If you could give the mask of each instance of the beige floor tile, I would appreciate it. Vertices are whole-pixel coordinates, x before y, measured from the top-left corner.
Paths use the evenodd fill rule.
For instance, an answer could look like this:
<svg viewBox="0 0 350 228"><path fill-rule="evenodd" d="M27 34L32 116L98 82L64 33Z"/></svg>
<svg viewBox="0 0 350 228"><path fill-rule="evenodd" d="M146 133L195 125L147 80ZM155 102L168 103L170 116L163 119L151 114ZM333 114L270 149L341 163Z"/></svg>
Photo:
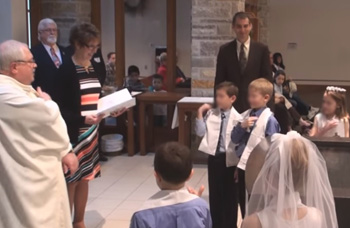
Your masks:
<svg viewBox="0 0 350 228"><path fill-rule="evenodd" d="M129 221L117 220L106 220L106 221L98 226L98 228L129 228L130 224L130 222Z"/></svg>
<svg viewBox="0 0 350 228"><path fill-rule="evenodd" d="M107 218L107 220L121 220L130 221L132 217L133 213L134 215L135 210L129 210L119 209L115 209Z"/></svg>
<svg viewBox="0 0 350 228"><path fill-rule="evenodd" d="M123 202L116 208L123 210L132 210L136 211L137 210L143 205L144 201L136 200L127 200Z"/></svg>
<svg viewBox="0 0 350 228"><path fill-rule="evenodd" d="M145 156L136 155L132 158L125 155L110 158L108 162L102 164L102 177L90 182L90 188L88 204L85 219L87 228L129 228L131 217L136 210L140 208L147 199L154 194L159 191L153 174L154 172L153 164L154 154L151 153ZM205 188L202 198L208 201L208 178L206 165L194 165L194 175L187 185L197 189L203 184Z"/></svg>

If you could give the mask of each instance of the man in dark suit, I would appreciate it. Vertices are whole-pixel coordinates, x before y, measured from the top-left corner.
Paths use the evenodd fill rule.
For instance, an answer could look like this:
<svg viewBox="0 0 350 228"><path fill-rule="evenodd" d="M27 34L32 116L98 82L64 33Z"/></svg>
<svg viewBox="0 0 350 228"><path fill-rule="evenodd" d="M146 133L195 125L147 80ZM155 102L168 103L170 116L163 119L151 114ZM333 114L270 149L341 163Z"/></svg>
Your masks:
<svg viewBox="0 0 350 228"><path fill-rule="evenodd" d="M267 46L258 42L252 41L249 35L252 29L252 25L249 14L243 12L239 12L234 15L232 27L236 34L236 39L220 47L217 59L215 85L216 85L224 81L229 81L234 83L239 89L239 94L234 106L238 112L242 112L250 108L247 100L248 84L258 78L265 78L272 82L272 74L269 56L269 51Z"/></svg>
<svg viewBox="0 0 350 228"><path fill-rule="evenodd" d="M30 49L37 64L37 68L35 72L35 79L33 83L33 88L40 87L44 91L53 96L55 91L54 78L58 76L58 71L64 60L66 54L65 49L57 44L57 39L58 31L56 23L52 19L47 18L40 20L38 27L38 38L41 43Z"/></svg>
<svg viewBox="0 0 350 228"><path fill-rule="evenodd" d="M224 81L229 81L234 83L239 89L239 94L235 103L234 106L238 112L242 112L250 108L248 101L248 85L254 80L258 78L265 78L272 82L272 71L269 56L269 51L267 45L252 41L249 35L252 29L252 24L248 13L242 12L237 12L233 18L232 27L236 35L236 39L220 47L217 59L217 66L216 71L215 86ZM243 218L245 214L245 176L244 171L236 168L235 175L237 184L233 187L238 191L238 200ZM213 228L220 227L236 227L233 221L237 221L237 215L232 210L232 215L235 219L230 219L224 218L218 213L212 213L216 211L220 211L220 209L211 208L213 223ZM227 202L237 205L237 201ZM224 173L221 175L228 175Z"/></svg>

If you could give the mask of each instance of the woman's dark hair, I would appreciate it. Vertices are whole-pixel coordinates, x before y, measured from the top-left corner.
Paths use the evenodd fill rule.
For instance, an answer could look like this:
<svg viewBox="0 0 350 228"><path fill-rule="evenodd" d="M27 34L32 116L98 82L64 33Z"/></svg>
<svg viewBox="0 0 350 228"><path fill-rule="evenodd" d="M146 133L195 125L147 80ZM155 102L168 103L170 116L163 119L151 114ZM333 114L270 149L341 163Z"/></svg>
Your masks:
<svg viewBox="0 0 350 228"><path fill-rule="evenodd" d="M283 58L281 53L277 52L273 54L273 63L285 70L285 66L283 62ZM281 63L278 63L277 59L280 58L281 58Z"/></svg>
<svg viewBox="0 0 350 228"><path fill-rule="evenodd" d="M132 65L128 67L128 75L132 75L130 74L134 73L140 74L140 71L138 67L134 65Z"/></svg>
<svg viewBox="0 0 350 228"><path fill-rule="evenodd" d="M100 33L99 31L93 24L84 22L82 23L76 24L71 28L70 33L69 41L72 46L76 44L82 47L88 45L91 41L96 39L100 39Z"/></svg>

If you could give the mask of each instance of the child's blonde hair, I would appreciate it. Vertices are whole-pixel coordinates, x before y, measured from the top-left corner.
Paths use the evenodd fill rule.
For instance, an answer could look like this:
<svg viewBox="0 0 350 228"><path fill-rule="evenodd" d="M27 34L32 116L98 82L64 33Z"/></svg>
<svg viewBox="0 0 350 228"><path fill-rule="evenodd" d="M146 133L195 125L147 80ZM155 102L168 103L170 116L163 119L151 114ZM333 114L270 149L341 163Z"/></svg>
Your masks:
<svg viewBox="0 0 350 228"><path fill-rule="evenodd" d="M306 146L304 142L300 139L293 139L292 142L292 150L290 155L291 157L291 163L293 179L293 182L295 190L300 190L303 188L303 184L306 180L303 179L306 178L307 174L309 160L308 151Z"/></svg>
<svg viewBox="0 0 350 228"><path fill-rule="evenodd" d="M274 90L273 85L271 82L264 78L260 78L253 81L249 84L249 89L254 89L261 93L263 96L268 95L270 96L270 98L272 97L273 93Z"/></svg>
<svg viewBox="0 0 350 228"><path fill-rule="evenodd" d="M341 119L346 117L348 116L346 100L346 90L341 88L336 87L332 87L330 86L331 87L327 87L325 92L324 95L324 96L328 96L332 98L336 103L337 107L336 108L335 114L337 118Z"/></svg>

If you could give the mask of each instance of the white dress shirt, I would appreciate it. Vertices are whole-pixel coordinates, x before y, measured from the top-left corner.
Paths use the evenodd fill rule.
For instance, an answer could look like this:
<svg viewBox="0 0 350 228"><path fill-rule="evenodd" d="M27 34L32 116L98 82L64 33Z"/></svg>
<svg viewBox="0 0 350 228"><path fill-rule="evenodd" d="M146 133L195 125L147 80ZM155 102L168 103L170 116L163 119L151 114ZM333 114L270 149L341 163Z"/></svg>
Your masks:
<svg viewBox="0 0 350 228"><path fill-rule="evenodd" d="M60 61L61 65L62 64L62 60L61 53L58 46L55 44L52 48L54 48L55 52L57 56ZM43 43L43 45L51 58L52 59L51 51L51 46L47 45Z"/></svg>
<svg viewBox="0 0 350 228"><path fill-rule="evenodd" d="M221 114L224 114L226 118L222 119L222 128L220 128L221 131L219 136L219 140L218 140L220 144L218 148L220 150L216 152L220 152L225 153L226 151L226 141L225 143L227 131L227 127L230 115L231 109L224 111L221 110ZM201 120L196 118L196 120L195 131L197 135L203 137L205 134L207 130L206 123L206 118L201 119Z"/></svg>
<svg viewBox="0 0 350 228"><path fill-rule="evenodd" d="M244 49L247 60L249 56L250 44L250 37L248 37L248 39L244 44ZM237 55L239 60L239 57L241 49L241 44L243 44L236 39L237 43Z"/></svg>

